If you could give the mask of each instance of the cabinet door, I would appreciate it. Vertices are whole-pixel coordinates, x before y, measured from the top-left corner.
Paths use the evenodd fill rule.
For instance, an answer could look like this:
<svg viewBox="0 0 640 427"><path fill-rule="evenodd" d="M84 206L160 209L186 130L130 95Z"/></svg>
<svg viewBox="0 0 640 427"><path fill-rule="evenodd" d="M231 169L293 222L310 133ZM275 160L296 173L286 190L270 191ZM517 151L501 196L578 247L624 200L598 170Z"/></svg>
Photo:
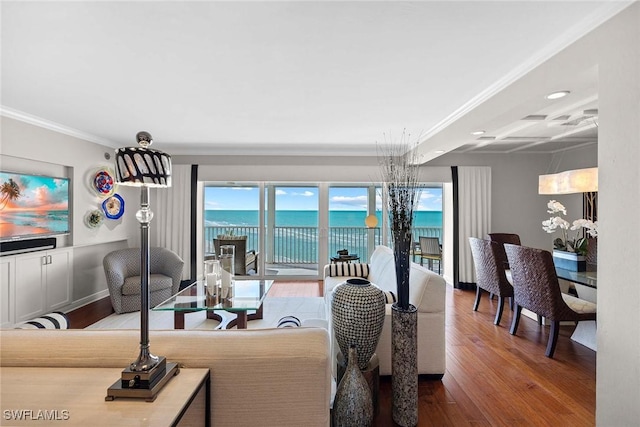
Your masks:
<svg viewBox="0 0 640 427"><path fill-rule="evenodd" d="M46 302L48 312L69 304L71 300L71 293L72 289L71 284L72 273L71 262L72 264L71 250L67 249L61 249L47 252L46 277L46 293L47 297Z"/></svg>
<svg viewBox="0 0 640 427"><path fill-rule="evenodd" d="M11 327L15 323L14 319L13 300L15 273L15 257L2 257L0 260L0 327L5 328Z"/></svg>
<svg viewBox="0 0 640 427"><path fill-rule="evenodd" d="M36 252L34 253L21 255L16 257L15 301L16 322L28 320L41 314L46 310L45 270L47 257L44 252Z"/></svg>

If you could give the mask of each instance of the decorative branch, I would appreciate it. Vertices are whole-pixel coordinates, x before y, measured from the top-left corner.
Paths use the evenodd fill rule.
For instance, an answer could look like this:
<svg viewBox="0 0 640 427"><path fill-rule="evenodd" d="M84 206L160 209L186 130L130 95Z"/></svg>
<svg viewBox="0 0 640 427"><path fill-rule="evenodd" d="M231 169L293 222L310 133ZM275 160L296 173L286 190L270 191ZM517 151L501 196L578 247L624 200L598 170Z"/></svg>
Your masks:
<svg viewBox="0 0 640 427"><path fill-rule="evenodd" d="M418 180L420 164L417 149L418 141L410 143L410 135L404 129L398 142L384 134L384 144L381 148L378 143L378 158L380 163L382 184L387 194L388 212L392 234L394 241L394 256L395 260L398 300L398 305L405 310L409 308L409 286L410 254L413 243L412 235L413 213L419 201L422 190L422 186Z"/></svg>

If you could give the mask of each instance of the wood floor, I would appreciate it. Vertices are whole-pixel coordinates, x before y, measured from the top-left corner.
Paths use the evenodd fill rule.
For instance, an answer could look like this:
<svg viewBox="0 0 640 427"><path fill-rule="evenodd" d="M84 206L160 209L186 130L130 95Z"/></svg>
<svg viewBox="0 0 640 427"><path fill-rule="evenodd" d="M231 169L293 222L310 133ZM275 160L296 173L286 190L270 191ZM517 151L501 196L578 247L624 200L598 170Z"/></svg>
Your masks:
<svg viewBox="0 0 640 427"><path fill-rule="evenodd" d="M492 324L498 301L489 301L485 294L477 313L472 311L475 292L449 289L447 293L446 338L447 368L442 381L419 380L419 426L595 426L596 382L595 378L596 352L570 340L574 326L562 326L554 358L550 359L544 356L548 335L548 327L538 326L537 322L522 316L517 336L511 336L508 331L513 313L506 307L500 327ZM391 415L391 377L383 377L380 386L380 411L374 426L393 426Z"/></svg>
<svg viewBox="0 0 640 427"><path fill-rule="evenodd" d="M447 287L446 330L447 368L442 381L419 379L419 426L595 426L596 381L595 376L596 353L570 340L573 326L562 326L553 360L544 356L548 335L548 327L538 326L537 322L522 316L517 336L511 336L508 331L513 313L506 307L500 327L492 324L498 301L490 301L485 294L477 313L472 311L475 291L454 290ZM275 296L321 296L322 281L304 282L276 282L269 294ZM391 415L391 377L382 377L380 385L380 409L374 423L377 427L394 426ZM71 327L80 328L89 324L99 315L94 307L85 314L76 313L71 316ZM107 298L108 310L102 301L102 313L112 310Z"/></svg>

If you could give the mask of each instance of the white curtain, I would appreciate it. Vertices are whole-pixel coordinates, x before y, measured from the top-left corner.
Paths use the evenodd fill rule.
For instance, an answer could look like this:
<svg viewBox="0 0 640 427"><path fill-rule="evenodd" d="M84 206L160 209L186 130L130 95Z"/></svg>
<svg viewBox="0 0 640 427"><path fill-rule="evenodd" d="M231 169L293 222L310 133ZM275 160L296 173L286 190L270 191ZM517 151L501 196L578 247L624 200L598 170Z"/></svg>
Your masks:
<svg viewBox="0 0 640 427"><path fill-rule="evenodd" d="M471 237L484 238L490 230L491 218L491 167L458 167L458 207L459 229L459 263L458 278L459 282L475 283L475 274L474 265L468 238Z"/></svg>
<svg viewBox="0 0 640 427"><path fill-rule="evenodd" d="M176 253L184 260L183 279L188 279L190 275L191 254L190 250L191 230L191 165L172 165L172 185L169 189L157 189L157 208L151 207L157 213L154 219L158 219L155 224L157 240L157 245L171 250Z"/></svg>

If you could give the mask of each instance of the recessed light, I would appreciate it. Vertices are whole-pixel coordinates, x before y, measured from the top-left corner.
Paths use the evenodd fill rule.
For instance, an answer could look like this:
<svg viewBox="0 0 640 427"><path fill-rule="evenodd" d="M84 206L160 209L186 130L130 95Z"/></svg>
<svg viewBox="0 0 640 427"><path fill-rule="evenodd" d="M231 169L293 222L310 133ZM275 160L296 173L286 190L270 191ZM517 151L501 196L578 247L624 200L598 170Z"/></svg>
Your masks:
<svg viewBox="0 0 640 427"><path fill-rule="evenodd" d="M566 96L571 93L569 92L571 91L556 91L558 92L554 92L547 95L546 98L552 100L561 98Z"/></svg>
<svg viewBox="0 0 640 427"><path fill-rule="evenodd" d="M434 152L437 154L441 154L445 153L445 150L435 150Z"/></svg>
<svg viewBox="0 0 640 427"><path fill-rule="evenodd" d="M474 135L481 135L485 133L485 131L483 130L477 130L479 131L475 131L470 134Z"/></svg>

